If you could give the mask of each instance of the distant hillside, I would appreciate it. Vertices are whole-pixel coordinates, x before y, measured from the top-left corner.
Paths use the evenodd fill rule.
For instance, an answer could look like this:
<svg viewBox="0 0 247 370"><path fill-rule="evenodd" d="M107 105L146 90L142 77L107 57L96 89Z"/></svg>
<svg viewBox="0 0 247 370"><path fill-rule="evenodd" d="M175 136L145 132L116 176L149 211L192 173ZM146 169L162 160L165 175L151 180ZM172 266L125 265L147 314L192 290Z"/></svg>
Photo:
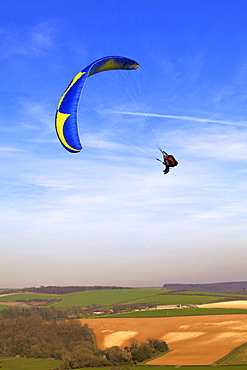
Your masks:
<svg viewBox="0 0 247 370"><path fill-rule="evenodd" d="M247 294L247 281L243 281L245 282L227 282L219 283L197 284L164 284L163 286L164 288L169 290L184 291L191 291L191 290L195 291L210 292L220 293L241 294Z"/></svg>
<svg viewBox="0 0 247 370"><path fill-rule="evenodd" d="M39 287L28 287L20 289L8 289L2 290L1 294L9 294L19 292L30 292L34 293L51 294L67 294L81 292L92 290L96 290L125 289L131 289L127 287L109 286L41 286Z"/></svg>

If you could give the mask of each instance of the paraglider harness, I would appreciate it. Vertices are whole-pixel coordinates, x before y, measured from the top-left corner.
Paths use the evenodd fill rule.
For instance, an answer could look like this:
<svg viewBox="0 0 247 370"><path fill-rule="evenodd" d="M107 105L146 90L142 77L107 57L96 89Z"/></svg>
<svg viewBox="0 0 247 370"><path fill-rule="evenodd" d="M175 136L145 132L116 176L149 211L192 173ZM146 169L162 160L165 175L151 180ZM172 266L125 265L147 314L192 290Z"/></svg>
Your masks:
<svg viewBox="0 0 247 370"><path fill-rule="evenodd" d="M161 152L163 156L163 161L157 158L156 159L162 163L164 164L165 168L163 171L164 174L167 174L169 171L170 167L174 167L178 165L178 163L174 156L167 153L163 150L160 149Z"/></svg>

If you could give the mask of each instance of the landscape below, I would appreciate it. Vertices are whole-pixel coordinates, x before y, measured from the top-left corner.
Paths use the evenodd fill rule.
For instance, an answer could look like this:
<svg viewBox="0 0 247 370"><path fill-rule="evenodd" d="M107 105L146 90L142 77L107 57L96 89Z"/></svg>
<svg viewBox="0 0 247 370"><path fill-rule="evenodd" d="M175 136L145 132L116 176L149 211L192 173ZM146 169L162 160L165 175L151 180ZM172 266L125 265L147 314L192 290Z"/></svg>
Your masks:
<svg viewBox="0 0 247 370"><path fill-rule="evenodd" d="M189 369L188 365L194 365L191 369L195 370L200 364L200 370L206 366L218 366L224 370L226 364L228 370L247 366L247 345L246 341L247 325L247 282L227 283L227 293L222 291L223 286L217 287L210 284L213 290L209 292L208 287L203 290L172 290L164 288L93 287L46 287L12 290L0 289L0 365L2 369L33 369L64 369L118 366L137 369L145 365L151 370L153 365L166 365L164 369L169 370L169 366L183 366L183 370Z"/></svg>

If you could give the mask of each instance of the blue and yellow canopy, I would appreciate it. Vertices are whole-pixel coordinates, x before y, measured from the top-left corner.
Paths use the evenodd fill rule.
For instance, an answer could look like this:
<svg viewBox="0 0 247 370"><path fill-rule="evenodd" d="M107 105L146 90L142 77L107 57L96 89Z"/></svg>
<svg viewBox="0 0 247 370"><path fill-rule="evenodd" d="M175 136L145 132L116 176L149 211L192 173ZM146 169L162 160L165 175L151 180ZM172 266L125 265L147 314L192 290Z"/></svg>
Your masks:
<svg viewBox="0 0 247 370"><path fill-rule="evenodd" d="M82 90L87 78L92 75L100 72L119 69L130 70L134 70L140 67L138 63L128 58L115 56L116 57L105 57L97 60L85 68L74 77L63 94L58 104L55 121L56 131L59 139L64 148L70 152L75 153L80 152L82 148L80 141L78 129L77 116L78 106L81 93Z"/></svg>

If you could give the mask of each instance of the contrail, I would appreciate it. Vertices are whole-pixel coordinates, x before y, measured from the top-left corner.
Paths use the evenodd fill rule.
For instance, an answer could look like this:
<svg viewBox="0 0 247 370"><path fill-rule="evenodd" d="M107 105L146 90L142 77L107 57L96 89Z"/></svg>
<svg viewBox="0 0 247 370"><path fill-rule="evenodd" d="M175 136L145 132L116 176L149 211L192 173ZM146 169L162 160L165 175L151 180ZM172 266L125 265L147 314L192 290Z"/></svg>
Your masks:
<svg viewBox="0 0 247 370"><path fill-rule="evenodd" d="M245 126L247 125L243 122L233 122L221 120L216 120L212 119L202 118L187 116L168 115L162 114L149 113L135 112L129 112L115 111L111 111L111 113L114 113L128 115L143 116L150 117L165 118L179 120L192 121L205 122L221 124L227 125L238 126Z"/></svg>

